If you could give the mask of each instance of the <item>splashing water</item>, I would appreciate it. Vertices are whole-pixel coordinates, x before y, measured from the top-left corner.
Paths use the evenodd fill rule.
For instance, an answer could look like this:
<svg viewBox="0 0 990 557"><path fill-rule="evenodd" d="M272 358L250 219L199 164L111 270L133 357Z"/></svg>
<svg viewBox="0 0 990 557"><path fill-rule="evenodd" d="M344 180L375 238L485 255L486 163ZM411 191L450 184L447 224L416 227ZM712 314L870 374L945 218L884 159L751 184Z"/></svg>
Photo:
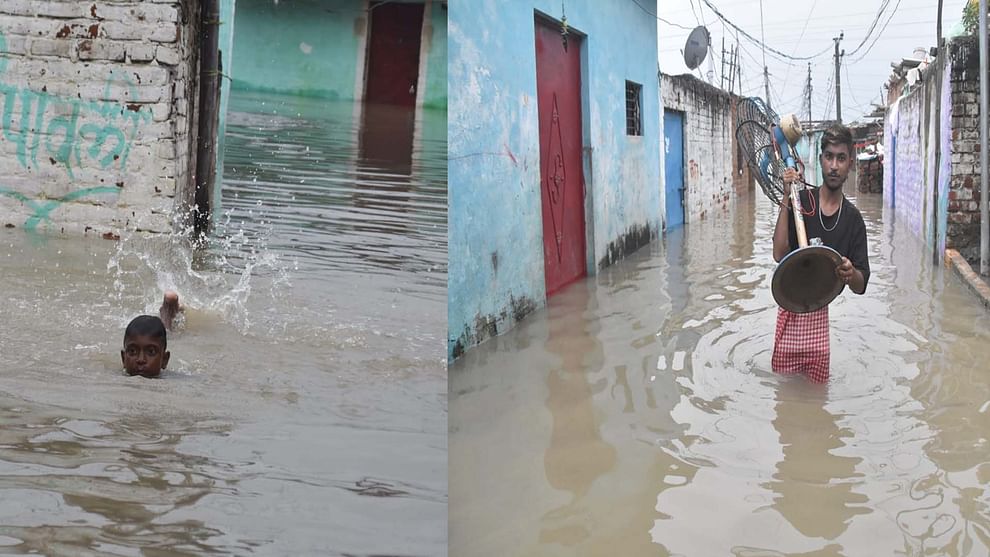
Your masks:
<svg viewBox="0 0 990 557"><path fill-rule="evenodd" d="M144 301L144 312L157 313L162 291L177 290L184 306L193 310L219 316L243 334L248 334L256 326L248 303L251 296L264 296L264 303L277 304L291 285L290 276L293 264L285 262L282 255L268 248L267 243L271 231L270 226L261 234L248 234L242 227L231 227L231 214L235 210L228 210L214 235L200 242L192 241L193 235L188 229L176 234L151 236L133 230L123 233L107 264L107 270L113 277L110 296L124 306L135 300ZM263 332L270 335L286 328L286 324L270 321L263 325Z"/></svg>

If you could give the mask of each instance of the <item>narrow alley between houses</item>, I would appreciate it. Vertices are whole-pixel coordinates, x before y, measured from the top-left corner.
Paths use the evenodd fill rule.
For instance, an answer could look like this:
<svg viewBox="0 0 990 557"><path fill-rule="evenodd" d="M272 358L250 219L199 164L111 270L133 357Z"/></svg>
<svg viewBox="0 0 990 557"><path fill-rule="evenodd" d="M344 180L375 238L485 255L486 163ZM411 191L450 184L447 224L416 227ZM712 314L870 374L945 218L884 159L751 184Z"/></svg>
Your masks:
<svg viewBox="0 0 990 557"><path fill-rule="evenodd" d="M802 376L778 377L770 369L776 308L769 285L775 267L770 248L776 209L758 192L737 198L724 213L677 228L596 276L574 282L508 332L477 347L450 365L450 503L450 554L527 555L982 555L990 551L987 484L990 480L990 378L983 371L990 360L990 316L955 274L933 262L923 243L876 194L858 194L848 181L845 190L865 216L873 275L864 298L844 292L831 304L832 377L827 385L815 385Z"/></svg>

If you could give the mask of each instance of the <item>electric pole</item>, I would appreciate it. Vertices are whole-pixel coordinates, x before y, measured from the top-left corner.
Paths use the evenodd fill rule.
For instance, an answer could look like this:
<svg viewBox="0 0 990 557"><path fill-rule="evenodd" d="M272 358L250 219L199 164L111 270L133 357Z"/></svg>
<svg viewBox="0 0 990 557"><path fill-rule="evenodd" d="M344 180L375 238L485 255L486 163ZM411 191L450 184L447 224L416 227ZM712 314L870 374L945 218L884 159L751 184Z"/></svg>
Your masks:
<svg viewBox="0 0 990 557"><path fill-rule="evenodd" d="M726 62L725 53L725 46L724 35L722 38L722 45L721 68L721 77L720 81L721 87L724 91L725 87L726 76L725 72Z"/></svg>
<svg viewBox="0 0 990 557"><path fill-rule="evenodd" d="M736 34L736 57L735 55L736 63L736 72L739 84L740 95L742 92L742 70L741 65L739 62L739 49L740 51L739 42L739 33L737 29Z"/></svg>
<svg viewBox="0 0 990 557"><path fill-rule="evenodd" d="M730 61L729 92L731 93L734 89L736 79L737 71L737 52L734 46L730 45Z"/></svg>
<svg viewBox="0 0 990 557"><path fill-rule="evenodd" d="M808 63L808 72L806 89L806 93L808 118L807 122L811 122L812 104L812 92L811 69L811 65L812 64Z"/></svg>
<svg viewBox="0 0 990 557"><path fill-rule="evenodd" d="M765 90L767 107L772 109L772 104L771 102L769 85L768 70L767 66L765 64L764 69Z"/></svg>
<svg viewBox="0 0 990 557"><path fill-rule="evenodd" d="M842 124L841 105L840 69L841 61L841 56L844 55L844 49L840 55L839 48L839 44L844 36L844 32L840 32L839 37L833 38L835 45L835 88L836 110L836 118L838 123Z"/></svg>

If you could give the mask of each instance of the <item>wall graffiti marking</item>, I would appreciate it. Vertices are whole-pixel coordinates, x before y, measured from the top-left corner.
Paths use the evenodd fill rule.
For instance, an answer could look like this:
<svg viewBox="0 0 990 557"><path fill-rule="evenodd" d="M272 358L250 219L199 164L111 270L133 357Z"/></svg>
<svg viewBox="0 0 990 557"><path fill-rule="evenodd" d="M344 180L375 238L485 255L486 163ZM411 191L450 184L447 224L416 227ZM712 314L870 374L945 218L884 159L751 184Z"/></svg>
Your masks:
<svg viewBox="0 0 990 557"><path fill-rule="evenodd" d="M50 94L45 88L40 91L6 81L5 74L10 62L5 35L0 31L0 101L4 105L0 115L0 143L7 141L14 145L19 166L28 171L39 169L39 159L63 167L70 182L75 182L77 170L88 168L124 172L131 149L142 125L151 121L150 111L141 105L105 100L93 101ZM31 229L43 220L50 220L49 214L60 204L94 194L119 193L119 188L101 186L80 189L57 199L34 200L12 189L0 188L0 195L17 199L35 212L24 225ZM104 85L102 99L112 98L111 92L114 87L123 87L129 98L138 98L135 86L128 76L111 69Z"/></svg>
<svg viewBox="0 0 990 557"><path fill-rule="evenodd" d="M116 187L104 186L93 187L81 189L56 199L32 199L21 193L8 188L0 187L0 196L7 196L19 201L31 209L34 213L24 222L24 228L29 231L33 231L43 221L51 221L50 213L64 203L69 202L92 195L111 193L120 193Z"/></svg>

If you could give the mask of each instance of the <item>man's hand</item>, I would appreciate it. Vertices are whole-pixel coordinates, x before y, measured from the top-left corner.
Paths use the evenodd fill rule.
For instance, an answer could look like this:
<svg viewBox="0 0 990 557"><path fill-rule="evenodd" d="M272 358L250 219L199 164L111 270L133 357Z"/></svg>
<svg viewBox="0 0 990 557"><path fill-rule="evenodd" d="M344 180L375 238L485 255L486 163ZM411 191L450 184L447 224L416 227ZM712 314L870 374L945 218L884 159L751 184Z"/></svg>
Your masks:
<svg viewBox="0 0 990 557"><path fill-rule="evenodd" d="M855 273L855 269L849 259L843 256L840 263L836 268L836 274L843 283L848 284L852 281Z"/></svg>
<svg viewBox="0 0 990 557"><path fill-rule="evenodd" d="M783 202L786 206L790 206L790 200L791 184L792 184L800 179L800 174L796 169L788 167L784 171L782 178L784 186L783 187L783 192L784 198Z"/></svg>

